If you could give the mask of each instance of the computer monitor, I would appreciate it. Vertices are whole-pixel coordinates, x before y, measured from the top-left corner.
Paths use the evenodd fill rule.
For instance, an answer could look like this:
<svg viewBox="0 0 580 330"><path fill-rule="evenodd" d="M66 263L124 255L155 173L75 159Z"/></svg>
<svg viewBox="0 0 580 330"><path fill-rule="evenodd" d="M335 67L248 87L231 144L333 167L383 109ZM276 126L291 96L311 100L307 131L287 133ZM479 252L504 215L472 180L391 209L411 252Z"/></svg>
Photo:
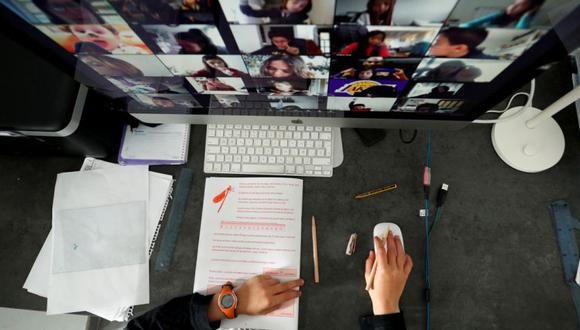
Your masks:
<svg viewBox="0 0 580 330"><path fill-rule="evenodd" d="M534 77L544 65L563 58L578 47L580 40L580 7L577 0L364 0L0 0L0 24L11 29L15 38L36 47L38 55L51 57L84 84L125 102L127 110L137 118L150 123L221 123L225 122L365 127L463 127Z"/></svg>

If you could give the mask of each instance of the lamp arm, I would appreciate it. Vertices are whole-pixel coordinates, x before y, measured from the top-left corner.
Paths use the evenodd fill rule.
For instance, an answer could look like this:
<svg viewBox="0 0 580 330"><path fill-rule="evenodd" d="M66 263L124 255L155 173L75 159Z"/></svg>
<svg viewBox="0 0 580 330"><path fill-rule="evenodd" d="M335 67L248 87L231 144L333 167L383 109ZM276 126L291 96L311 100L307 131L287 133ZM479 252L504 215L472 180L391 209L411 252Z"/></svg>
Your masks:
<svg viewBox="0 0 580 330"><path fill-rule="evenodd" d="M580 98L580 84L559 99L536 116L526 121L526 126L531 129L536 127L544 120L551 117L566 107Z"/></svg>

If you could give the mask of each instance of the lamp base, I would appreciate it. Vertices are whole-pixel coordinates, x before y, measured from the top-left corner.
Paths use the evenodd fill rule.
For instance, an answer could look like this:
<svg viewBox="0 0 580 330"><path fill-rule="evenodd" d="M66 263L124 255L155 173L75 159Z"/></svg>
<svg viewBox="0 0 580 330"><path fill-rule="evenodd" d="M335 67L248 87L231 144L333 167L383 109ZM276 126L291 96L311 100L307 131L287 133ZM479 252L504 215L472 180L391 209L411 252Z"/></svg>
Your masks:
<svg viewBox="0 0 580 330"><path fill-rule="evenodd" d="M563 154L565 147L565 141L563 133L560 127L553 118L549 118L542 121L540 125L533 129L526 126L527 121L543 112L537 108L529 107L524 113L512 119L499 123L494 124L491 133L492 143L495 150L498 155L506 164L519 171L530 173L535 173L543 171L552 167L559 162ZM511 116L516 112L521 110L522 107L514 107L502 114L499 118Z"/></svg>

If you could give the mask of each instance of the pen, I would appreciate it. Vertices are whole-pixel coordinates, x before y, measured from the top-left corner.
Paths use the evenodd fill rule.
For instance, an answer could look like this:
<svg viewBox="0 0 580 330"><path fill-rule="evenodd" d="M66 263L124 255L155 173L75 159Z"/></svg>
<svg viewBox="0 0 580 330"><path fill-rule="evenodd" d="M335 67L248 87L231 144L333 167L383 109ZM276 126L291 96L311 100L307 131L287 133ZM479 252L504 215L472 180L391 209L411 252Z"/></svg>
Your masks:
<svg viewBox="0 0 580 330"><path fill-rule="evenodd" d="M380 194L385 192L394 190L394 189L398 188L398 184L391 184L384 186L370 191L357 194L354 198L355 199L361 199L372 196Z"/></svg>
<svg viewBox="0 0 580 330"><path fill-rule="evenodd" d="M316 224L314 216L312 216L312 228L311 226L312 234L313 251L314 267L314 281L315 283L319 283L319 276L318 257L317 236Z"/></svg>

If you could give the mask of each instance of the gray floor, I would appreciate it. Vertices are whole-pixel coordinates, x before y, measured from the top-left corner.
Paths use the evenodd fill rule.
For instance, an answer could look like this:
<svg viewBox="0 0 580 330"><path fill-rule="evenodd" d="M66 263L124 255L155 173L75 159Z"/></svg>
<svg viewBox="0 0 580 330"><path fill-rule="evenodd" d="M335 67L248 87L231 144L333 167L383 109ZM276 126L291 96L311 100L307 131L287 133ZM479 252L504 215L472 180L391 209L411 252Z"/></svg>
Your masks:
<svg viewBox="0 0 580 330"><path fill-rule="evenodd" d="M490 143L490 126L470 126L457 132L433 131L433 185L450 184L449 198L432 238L431 251L432 311L431 320L433 329L573 329L577 327L576 316L569 291L563 280L559 254L548 210L549 202L558 199L568 199L575 215L580 217L580 136L575 113L569 109L556 116L566 135L567 146L565 156L557 166L540 174L518 173L500 161ZM423 285L423 224L417 216L421 203L420 179L425 152L425 135L422 131L412 145L401 144L396 131L389 131L386 140L370 148L364 148L352 129L343 129L345 161L335 172L332 179L304 179L304 219L317 215L321 264L321 284L312 284L312 265L309 226L303 226L303 242L302 275L307 281L300 304L300 329L356 329L358 314L370 311L370 303L364 290L362 275L363 260L370 247L370 234L375 222L394 221L402 227L406 246L415 263L402 303L409 329L421 329L424 321L424 304L421 297ZM25 292L21 287L50 227L51 202L56 173L79 170L82 158L58 157L44 158L0 155L0 230L3 234L0 244L0 306L43 310L45 300ZM152 306L192 290L204 180L202 169L204 126L194 126L188 166L195 170L195 185L190 195L184 223L170 273L155 273L152 269L151 284ZM540 77L535 105L542 108L554 101L569 86L567 73L559 69ZM363 201L352 201L353 194L389 182L401 184L400 190ZM358 252L352 258L344 255L346 240L352 231L361 235ZM177 174L179 167L151 167L155 171Z"/></svg>

